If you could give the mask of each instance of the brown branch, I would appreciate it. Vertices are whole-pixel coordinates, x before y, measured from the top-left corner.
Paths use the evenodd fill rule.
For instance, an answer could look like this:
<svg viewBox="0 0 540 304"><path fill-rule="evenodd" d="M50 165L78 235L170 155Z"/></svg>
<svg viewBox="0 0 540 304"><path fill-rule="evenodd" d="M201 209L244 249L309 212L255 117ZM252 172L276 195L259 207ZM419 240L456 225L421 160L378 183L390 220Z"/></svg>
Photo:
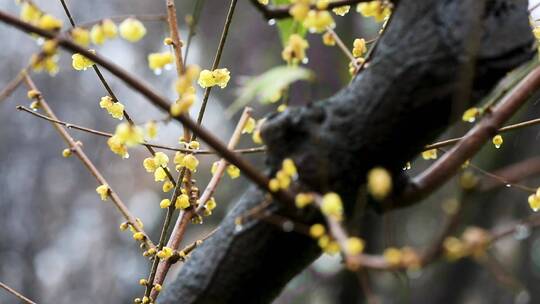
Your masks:
<svg viewBox="0 0 540 304"><path fill-rule="evenodd" d="M20 293L13 289L7 285L0 281L0 287L4 289L16 297L20 300L25 303L32 304L37 304Z"/></svg>
<svg viewBox="0 0 540 304"><path fill-rule="evenodd" d="M403 194L399 199L400 203L404 203L417 200L425 196L430 193L445 182L449 178L457 172L461 166L466 160L471 158L482 146L489 139L496 134L501 125L515 113L540 86L540 68L537 67L526 77L509 93L473 128L447 153L446 153L429 168L413 180L412 185L405 190Z"/></svg>
<svg viewBox="0 0 540 304"><path fill-rule="evenodd" d="M70 148L85 166L88 170L96 179L100 185L107 185L109 189L109 196L113 204L116 208L126 220L136 231L145 234L144 242L148 248L155 247L154 246L148 235L138 223L135 217L131 213L127 207L120 198L118 194L113 190L111 186L84 152L80 144L78 144L64 128L57 124L52 124ZM58 119L40 92L36 97L36 100L47 114L54 119ZM29 89L39 91L35 84L27 73L23 73L24 80Z"/></svg>
<svg viewBox="0 0 540 304"><path fill-rule="evenodd" d="M184 236L187 225L191 219L191 217L201 211L204 205L214 192L225 171L226 163L224 159L220 159L217 170L213 175L205 190L199 199L199 206L194 210L190 209L181 213L177 220L175 227L168 242L167 247L177 250ZM233 150L238 143L244 126L251 114L252 110L251 108L245 108L228 143L228 148ZM155 283L162 284L172 264L169 260L164 260L158 266L155 278ZM150 297L155 300L159 293L154 290Z"/></svg>
<svg viewBox="0 0 540 304"><path fill-rule="evenodd" d="M49 39L57 39L58 45L70 51L79 53L105 68L135 90L142 94L157 107L162 110L168 112L170 107L167 100L144 82L137 78L109 60L91 52L80 46L68 39L58 36L53 32L44 30L21 20L3 11L0 11L0 21L1 21L23 31L36 34ZM193 133L199 137L230 163L236 166L251 180L260 187L269 191L268 183L269 179L265 176L242 157L232 151L228 150L224 144L210 132L185 115L182 115L174 118L189 128ZM276 192L271 192L272 196L279 202L283 203L285 207L292 206L294 201L293 195L286 191L280 190Z"/></svg>

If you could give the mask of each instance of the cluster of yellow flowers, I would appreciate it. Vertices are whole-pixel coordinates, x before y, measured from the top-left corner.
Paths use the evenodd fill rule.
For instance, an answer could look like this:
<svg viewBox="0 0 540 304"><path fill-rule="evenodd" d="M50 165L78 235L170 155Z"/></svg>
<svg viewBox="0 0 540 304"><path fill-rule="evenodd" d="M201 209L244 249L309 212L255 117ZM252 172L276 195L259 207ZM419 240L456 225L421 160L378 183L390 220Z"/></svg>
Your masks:
<svg viewBox="0 0 540 304"><path fill-rule="evenodd" d="M169 160L168 156L162 152L156 152L153 157L149 157L144 159L143 166L148 173L154 173L154 178L156 182L160 181L164 181L167 177L167 175L164 168L167 168Z"/></svg>
<svg viewBox="0 0 540 304"><path fill-rule="evenodd" d="M358 38L354 40L353 44L353 48L352 53L355 58L361 57L367 50L365 38L364 40L363 38L359 39Z"/></svg>
<svg viewBox="0 0 540 304"><path fill-rule="evenodd" d="M377 200L383 200L389 195L392 190L392 178L389 172L385 169L381 167L377 167L372 169L368 172L367 181L367 188L369 193Z"/></svg>
<svg viewBox="0 0 540 304"><path fill-rule="evenodd" d="M282 161L282 168L276 173L276 177L271 179L269 182L269 189L274 192L278 191L280 189L287 189L290 185L293 179L297 179L297 170L295 165L292 159L288 158Z"/></svg>
<svg viewBox="0 0 540 304"><path fill-rule="evenodd" d="M169 52L164 52L160 53L152 53L147 56L149 68L152 69L155 73L159 73L162 69L169 67L172 64L174 59L172 54Z"/></svg>
<svg viewBox="0 0 540 304"><path fill-rule="evenodd" d="M531 209L535 212L538 212L536 211L540 210L540 187L539 187L536 192L537 193L531 194L528 198L528 202Z"/></svg>
<svg viewBox="0 0 540 304"><path fill-rule="evenodd" d="M62 21L49 14L44 13L40 9L30 2L24 1L22 4L20 14L20 18L24 21L32 24L46 30L52 30L56 31L61 29L63 25Z"/></svg>
<svg viewBox="0 0 540 304"><path fill-rule="evenodd" d="M317 240L320 248L326 253L331 255L339 253L340 249L338 243L334 240L328 235L326 233L326 228L321 224L318 223L311 226L309 230L310 236Z"/></svg>
<svg viewBox="0 0 540 304"><path fill-rule="evenodd" d="M391 12L391 5L385 1L381 0L372 1L357 4L357 12L361 13L364 17L373 17L376 22L381 22L390 16Z"/></svg>
<svg viewBox="0 0 540 304"><path fill-rule="evenodd" d="M186 68L184 73L179 77L175 83L175 88L180 97L176 102L172 104L170 111L171 115L178 116L189 111L195 100L196 95L195 94L196 92L193 83L200 73L200 67L197 65L191 65Z"/></svg>
<svg viewBox="0 0 540 304"><path fill-rule="evenodd" d="M383 255L384 260L390 265L394 267L401 266L406 266L410 269L416 269L421 266L419 254L415 250L410 247L397 248L393 247L389 247L384 250Z"/></svg>
<svg viewBox="0 0 540 304"><path fill-rule="evenodd" d="M200 72L198 83L202 88L206 88L215 86L219 86L222 89L226 87L230 79L230 72L226 67L221 69L216 69L212 71L208 70L204 70Z"/></svg>
<svg viewBox="0 0 540 304"><path fill-rule="evenodd" d="M116 127L114 135L108 139L107 143L111 151L119 155L123 158L128 158L129 156L126 148L139 144L144 141L144 133L142 128L138 126L132 125L128 123L121 123Z"/></svg>
<svg viewBox="0 0 540 304"><path fill-rule="evenodd" d="M215 208L217 207L217 204L214 197L212 197L205 203L204 208L204 215L206 216L210 216Z"/></svg>
<svg viewBox="0 0 540 304"><path fill-rule="evenodd" d="M330 13L326 10L328 6L329 2L328 0L318 0L316 3L316 9L311 9L311 0L292 0L293 5L290 7L289 13L297 22L302 22L303 26L307 28L310 32L315 33L320 33L326 30L327 27L334 27L335 23L333 18ZM343 9L338 11L343 12Z"/></svg>
<svg viewBox="0 0 540 304"><path fill-rule="evenodd" d="M123 104L119 102L115 102L112 97L108 96L105 96L100 99L100 103L99 104L101 108L106 109L109 114L114 118L121 120L123 119L124 115L124 106Z"/></svg>
<svg viewBox="0 0 540 304"><path fill-rule="evenodd" d="M91 39L93 43L97 45L101 45L108 39L114 39L117 35L118 30L116 25L111 19L105 19L100 22L92 26L90 33Z"/></svg>
<svg viewBox="0 0 540 304"><path fill-rule="evenodd" d="M176 170L178 171L182 168L186 168L193 172L196 172L197 166L198 168L199 163L198 159L192 154L185 154L180 152L176 152L173 161L176 166Z"/></svg>
<svg viewBox="0 0 540 304"><path fill-rule="evenodd" d="M461 238L453 237L447 237L443 244L446 258L452 261L466 257L471 255L476 258L482 257L485 253L486 248L490 243L491 237L488 231L478 227L468 227L462 234Z"/></svg>
<svg viewBox="0 0 540 304"><path fill-rule="evenodd" d="M303 61L306 57L306 50L309 46L308 42L298 34L292 34L289 38L287 44L283 50L282 55L283 60L290 64L296 64Z"/></svg>
<svg viewBox="0 0 540 304"><path fill-rule="evenodd" d="M49 75L54 76L59 71L58 62L59 57L57 53L57 42L54 40L46 40L43 45L41 54L33 54L30 60L30 65L35 72L48 71Z"/></svg>

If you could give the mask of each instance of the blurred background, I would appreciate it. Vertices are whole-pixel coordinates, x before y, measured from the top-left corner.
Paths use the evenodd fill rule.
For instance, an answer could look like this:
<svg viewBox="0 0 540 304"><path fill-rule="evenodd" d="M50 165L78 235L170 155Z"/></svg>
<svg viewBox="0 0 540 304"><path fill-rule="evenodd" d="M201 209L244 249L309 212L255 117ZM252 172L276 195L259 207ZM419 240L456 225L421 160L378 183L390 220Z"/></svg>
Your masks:
<svg viewBox="0 0 540 304"><path fill-rule="evenodd" d="M148 275L149 263L141 254L130 233L118 231L122 219L110 203L101 201L95 192L96 182L75 157L64 159L61 154L65 144L49 123L15 110L15 105L29 105L25 90L22 86L10 98L0 102L0 280L39 303L127 303L144 292L137 282ZM519 234L501 240L490 252L499 265L496 269L466 259L454 263L438 262L420 271L401 273L371 272L368 279L372 293L386 303L540 303L540 290L534 288L540 281L540 234L523 226ZM282 65L280 40L276 28L265 20L246 0L238 4L220 66L231 70L232 79L226 89L213 89L204 125L222 139L228 140L239 115L229 118L222 115L236 98L238 88L245 77L258 75L277 65ZM130 158L122 161L110 151L103 138L72 130L71 135L84 143L84 149L136 216L141 218L153 240L158 238L164 215L158 204L166 196L141 165L148 152L141 147L130 149ZM36 84L60 119L92 128L112 132L117 122L98 107L99 99L106 94L92 70L81 72L71 69L71 55L61 51L60 71L54 78L44 73L33 75ZM440 202L456 196L457 183L453 181L420 205L383 216L368 213L362 220L363 229L357 233L367 240L369 252L377 253L389 246L425 246L436 235L444 218ZM275 303L364 303L363 291L355 275L344 271L339 258L324 255L287 286ZM172 100L176 94L171 88L175 73L172 69L156 76L148 67L146 57L148 53L167 50L162 43L168 32L166 22L144 22L149 33L135 45L118 38L96 48L98 52L142 78ZM314 82L295 84L291 94L292 105L299 105L330 96L349 81L348 62L339 49L323 46L319 35L309 35L308 66L317 75ZM531 214L527 201L527 194L508 187L500 187L495 190L466 196L462 227L474 224L486 228L507 224ZM205 1L187 62L210 69L228 7L228 1ZM535 156L540 146L538 129L533 127L509 133L499 151L488 144L474 160L481 168L492 170ZM165 1L73 1L67 1L76 22L86 22L118 15L165 14ZM3 42L0 48L0 87L4 87L27 63L31 54L39 50L36 40L0 23L0 36ZM243 177L233 181L225 177L217 192L218 208L213 216L205 219L204 225L190 225L184 244L188 244L212 230L246 187L247 182ZM164 115L105 71L105 77L136 123L143 123L152 119L163 119ZM351 48L354 38L375 38L378 26L352 11L344 17L336 17L338 34ZM161 124L157 142L175 146L182 131L177 123ZM193 13L193 1L177 1L181 37L187 37L185 15ZM34 0L39 7L68 23L59 1ZM205 185L210 176L210 166L217 159L213 156L203 156L197 178L199 185ZM520 121L538 117L540 104L530 101L513 120ZM275 110L275 106L253 103L256 119ZM1 9L17 15L20 9L13 0L0 0ZM411 175L421 171L430 162L419 159L412 164ZM12 296L0 289L0 303L17 303ZM251 154L248 159L263 168L264 156ZM239 147L253 147L251 139L245 135ZM523 183L537 188L540 179L529 179ZM167 278L172 279L182 265L176 265ZM463 130L465 124L457 124L456 129ZM197 103L192 109L194 115L199 108Z"/></svg>

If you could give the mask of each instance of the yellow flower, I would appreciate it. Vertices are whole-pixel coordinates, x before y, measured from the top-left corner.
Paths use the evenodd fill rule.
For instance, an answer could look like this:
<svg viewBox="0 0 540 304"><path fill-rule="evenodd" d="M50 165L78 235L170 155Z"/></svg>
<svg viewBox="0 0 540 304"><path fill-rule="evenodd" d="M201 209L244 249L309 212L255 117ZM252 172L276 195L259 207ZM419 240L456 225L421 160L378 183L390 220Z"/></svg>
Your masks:
<svg viewBox="0 0 540 304"><path fill-rule="evenodd" d="M144 133L141 127L128 124L130 123L121 123L116 127L115 134L118 138L123 143L130 147L139 144L144 141Z"/></svg>
<svg viewBox="0 0 540 304"><path fill-rule="evenodd" d="M233 165L228 165L226 170L227 172L227 173L231 179L235 179L239 177L240 175L240 169L237 167Z"/></svg>
<svg viewBox="0 0 540 304"><path fill-rule="evenodd" d="M392 177L386 169L379 167L371 169L368 173L367 188L370 194L377 200L382 200L387 197L390 193L392 189Z"/></svg>
<svg viewBox="0 0 540 304"><path fill-rule="evenodd" d="M189 111L190 107L193 105L195 98L195 94L192 94L188 93L183 95L182 96L182 97L174 103L171 106L170 112L172 116L178 116L185 113Z"/></svg>
<svg viewBox="0 0 540 304"><path fill-rule="evenodd" d="M307 1L302 1L305 3L297 3L292 6L289 10L289 14L292 16L295 21L303 21L306 17L308 14L310 8L309 6L309 2L308 0L306 4L305 2Z"/></svg>
<svg viewBox="0 0 540 304"><path fill-rule="evenodd" d="M331 192L326 194L325 194L322 199L321 209L322 213L328 216L333 216L337 218L338 220L341 219L343 212L343 207L342 202L340 197L337 193Z"/></svg>
<svg viewBox="0 0 540 304"><path fill-rule="evenodd" d="M200 143L197 141L190 141L190 143L188 145L189 148L194 150L198 150L200 147Z"/></svg>
<svg viewBox="0 0 540 304"><path fill-rule="evenodd" d="M467 255L467 249L463 241L455 237L447 237L443 243L443 247L445 251L445 256L450 260L456 260L461 258Z"/></svg>
<svg viewBox="0 0 540 304"><path fill-rule="evenodd" d="M146 279L140 279L139 282L140 285L145 286L149 283L148 282Z"/></svg>
<svg viewBox="0 0 540 304"><path fill-rule="evenodd" d="M365 247L365 242L361 239L357 237L350 237L349 239L348 237L346 244L346 248L345 248L348 254L352 255L356 255L362 253Z"/></svg>
<svg viewBox="0 0 540 304"><path fill-rule="evenodd" d="M102 184L96 188L96 192L100 195L101 200L104 201L108 199L110 189L109 189L108 185L104 184Z"/></svg>
<svg viewBox="0 0 540 304"><path fill-rule="evenodd" d="M145 126L146 136L147 134L148 138L153 139L157 136L158 131L158 127L156 123L153 120L146 123Z"/></svg>
<svg viewBox="0 0 540 304"><path fill-rule="evenodd" d="M42 50L46 56L52 56L56 54L57 52L57 48L58 44L56 40L46 40L43 45Z"/></svg>
<svg viewBox="0 0 540 304"><path fill-rule="evenodd" d="M20 17L23 21L28 22L35 24L39 19L41 17L42 13L37 7L30 3L25 1L22 4L20 15Z"/></svg>
<svg viewBox="0 0 540 304"><path fill-rule="evenodd" d="M366 42L365 39L361 38L362 39L355 39L353 43L353 48L352 52L353 56L357 58L362 56L367 50L366 46Z"/></svg>
<svg viewBox="0 0 540 304"><path fill-rule="evenodd" d="M309 232L310 236L317 239L318 238L322 237L324 235L326 231L325 227L321 224L315 224L310 227Z"/></svg>
<svg viewBox="0 0 540 304"><path fill-rule="evenodd" d="M216 201L215 201L214 197L212 197L206 202L205 207L206 209L211 211L215 209L217 205Z"/></svg>
<svg viewBox="0 0 540 304"><path fill-rule="evenodd" d="M178 196L175 202L175 208L178 209L185 209L189 207L190 207L190 203L189 198L186 194L182 194Z"/></svg>
<svg viewBox="0 0 540 304"><path fill-rule="evenodd" d="M191 154L188 154L183 157L181 164L182 167L185 167L191 171L195 172L199 163L199 162L195 156Z"/></svg>
<svg viewBox="0 0 540 304"><path fill-rule="evenodd" d="M72 38L76 43L86 47L89 45L90 41L90 33L86 29L78 27L76 27L72 29L70 33Z"/></svg>
<svg viewBox="0 0 540 304"><path fill-rule="evenodd" d="M258 0L259 3L264 5L268 5L269 1L270 0Z"/></svg>
<svg viewBox="0 0 540 304"><path fill-rule="evenodd" d="M287 62L291 63L296 63L301 61L306 58L306 50L309 46L308 42L299 35L297 34L292 34L289 38L287 44L282 52L282 58Z"/></svg>
<svg viewBox="0 0 540 304"><path fill-rule="evenodd" d="M62 20L60 20L51 15L47 14L40 16L38 23L38 26L43 29L48 30L58 30L62 27L63 23Z"/></svg>
<svg viewBox="0 0 540 304"><path fill-rule="evenodd" d="M343 6L337 7L332 10L336 15L342 16L346 15L349 11L350 10L350 6L348 5Z"/></svg>
<svg viewBox="0 0 540 304"><path fill-rule="evenodd" d="M163 167L159 167L155 170L154 174L154 178L156 182L160 181L164 181L167 177L167 175Z"/></svg>
<svg viewBox="0 0 540 304"><path fill-rule="evenodd" d="M260 132L261 131L256 129L253 133L252 135L252 139L255 144L263 144L263 142Z"/></svg>
<svg viewBox="0 0 540 304"><path fill-rule="evenodd" d="M106 109L110 115L114 118L121 120L123 119L124 113L124 108L125 108L123 104L119 102L114 102L114 100L109 96L105 96L101 98L100 103L99 102L100 107Z"/></svg>
<svg viewBox="0 0 540 304"><path fill-rule="evenodd" d="M105 42L106 38L103 28L100 24L96 24L91 28L91 32L90 33L92 41L94 44L101 45Z"/></svg>
<svg viewBox="0 0 540 304"><path fill-rule="evenodd" d="M316 8L319 10L323 10L327 9L329 4L330 0L317 0L316 4Z"/></svg>
<svg viewBox="0 0 540 304"><path fill-rule="evenodd" d="M72 154L72 153L71 149L67 148L62 151L62 156L65 158L67 158L71 156Z"/></svg>
<svg viewBox="0 0 540 304"><path fill-rule="evenodd" d="M326 32L322 37L323 44L327 45L328 46L334 46L336 43L334 35L330 32Z"/></svg>
<svg viewBox="0 0 540 304"><path fill-rule="evenodd" d="M430 149L432 150L427 150L422 152L422 155L423 159L427 160L432 159L437 159L437 149Z"/></svg>
<svg viewBox="0 0 540 304"><path fill-rule="evenodd" d="M121 139L117 136L113 136L107 140L107 143L112 152L119 155L123 158L127 158L130 156L129 155L127 151L127 147Z"/></svg>
<svg viewBox="0 0 540 304"><path fill-rule="evenodd" d="M133 238L138 241L141 241L145 239L145 235L141 232L137 232L133 234Z"/></svg>
<svg viewBox="0 0 540 304"><path fill-rule="evenodd" d="M322 11L310 10L307 15L303 22L304 27L308 28L309 31L313 33L321 33L327 29L327 27L334 27L335 25L334 19L328 11Z"/></svg>
<svg viewBox="0 0 540 304"><path fill-rule="evenodd" d="M95 64L94 63L94 62L82 55L78 53L76 53L72 55L72 65L75 70L85 70Z"/></svg>
<svg viewBox="0 0 540 304"><path fill-rule="evenodd" d="M117 35L117 27L115 23L110 19L104 19L102 23L102 29L104 34L106 38L111 39L115 38Z"/></svg>
<svg viewBox="0 0 540 304"><path fill-rule="evenodd" d="M396 266L402 263L403 254L401 250L393 247L388 247L390 248L385 249L383 253L384 258L390 265L395 266Z"/></svg>
<svg viewBox="0 0 540 304"><path fill-rule="evenodd" d="M165 153L161 152L156 152L154 156L154 159L156 166L166 167L169 161L169 159L167 155Z"/></svg>
<svg viewBox="0 0 540 304"><path fill-rule="evenodd" d="M147 56L149 68L155 71L159 71L163 69L168 65L172 64L174 59L172 54L169 52L164 52L160 53L152 53Z"/></svg>
<svg viewBox="0 0 540 304"><path fill-rule="evenodd" d="M470 122L470 123L474 122L479 115L480 114L480 110L477 108L476 107L472 107L465 111L462 117L462 120L466 122Z"/></svg>
<svg viewBox="0 0 540 304"><path fill-rule="evenodd" d="M277 192L278 191L280 187L280 183L278 179L274 178L272 178L269 182L268 188L269 186L270 191L275 192Z"/></svg>
<svg viewBox="0 0 540 304"><path fill-rule="evenodd" d="M161 250L157 253L157 257L163 260L165 260L169 258L173 255L174 252L173 249L172 249L168 247L163 247L162 250Z"/></svg>
<svg viewBox="0 0 540 304"><path fill-rule="evenodd" d="M493 137L492 142L497 149L500 148L503 143L503 139L501 135L497 135Z"/></svg>
<svg viewBox="0 0 540 304"><path fill-rule="evenodd" d="M154 172L157 168L154 158L150 158L145 158L143 162L143 165L146 171L150 173L150 172Z"/></svg>
<svg viewBox="0 0 540 304"><path fill-rule="evenodd" d="M121 37L130 42L136 42L143 38L146 33L146 29L142 23L138 20L134 18L127 18L121 23L119 28Z"/></svg>
<svg viewBox="0 0 540 304"><path fill-rule="evenodd" d="M174 188L174 186L172 182L167 180L167 181L164 182L162 187L162 191L164 192L168 192Z"/></svg>
<svg viewBox="0 0 540 304"><path fill-rule="evenodd" d="M199 75L198 84L203 88L211 87L214 86L218 86L222 89L226 87L230 78L230 72L225 67L221 69L217 69L212 71L207 70L203 70Z"/></svg>
<svg viewBox="0 0 540 304"><path fill-rule="evenodd" d="M30 63L33 70L38 73L44 70L48 72L50 74L49 75L53 76L57 73L59 69L58 64L58 58L60 58L56 55L48 56L45 58L40 58L37 54L33 54L31 58Z"/></svg>
<svg viewBox="0 0 540 304"><path fill-rule="evenodd" d="M389 16L391 12L391 8L387 5L383 5L382 1L378 0L369 2L361 3L357 4L357 12L361 13L365 17L373 17L376 22L381 22Z"/></svg>
<svg viewBox="0 0 540 304"><path fill-rule="evenodd" d="M250 116L244 125L242 130L242 134L251 134L255 130L256 124L256 120L251 117Z"/></svg>
<svg viewBox="0 0 540 304"><path fill-rule="evenodd" d="M531 209L535 212L537 212L539 209L540 211L540 196L536 195L537 194L533 194L528 197L528 202Z"/></svg>
<svg viewBox="0 0 540 304"><path fill-rule="evenodd" d="M335 241L330 241L324 248L323 246L323 250L326 254L333 255L334 255L340 252L339 244Z"/></svg>
<svg viewBox="0 0 540 304"><path fill-rule="evenodd" d="M168 199L163 199L160 203L160 208L164 209L167 208L171 205L171 201Z"/></svg>
<svg viewBox="0 0 540 304"><path fill-rule="evenodd" d="M178 165L182 165L184 157L185 157L185 154L182 153L178 151L175 154L175 155L173 159L174 164Z"/></svg>
<svg viewBox="0 0 540 304"><path fill-rule="evenodd" d="M298 208L303 208L308 205L312 203L314 199L313 195L308 193L298 193L295 198L295 204L297 207Z"/></svg>
<svg viewBox="0 0 540 304"><path fill-rule="evenodd" d="M279 183L279 187L283 189L287 189L290 185L291 181L291 178L285 171L281 170L276 173L276 179L277 179Z"/></svg>
<svg viewBox="0 0 540 304"><path fill-rule="evenodd" d="M297 175L297 170L293 160L289 158L287 158L282 161L282 170L290 177Z"/></svg>

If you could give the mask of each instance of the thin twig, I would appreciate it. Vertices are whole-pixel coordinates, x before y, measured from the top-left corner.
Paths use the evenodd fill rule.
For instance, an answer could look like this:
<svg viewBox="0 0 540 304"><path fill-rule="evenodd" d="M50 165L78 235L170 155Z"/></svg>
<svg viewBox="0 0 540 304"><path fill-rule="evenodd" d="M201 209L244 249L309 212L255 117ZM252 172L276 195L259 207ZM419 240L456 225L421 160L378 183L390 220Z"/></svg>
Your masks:
<svg viewBox="0 0 540 304"><path fill-rule="evenodd" d="M0 287L4 289L16 297L23 302L30 304L37 304L20 293L10 287L4 283L0 281Z"/></svg>
<svg viewBox="0 0 540 304"><path fill-rule="evenodd" d="M112 20L117 22L122 21L128 18L135 18L139 20L140 21L148 22L157 21L165 21L167 20L167 16L162 14L154 15L149 14L145 15L124 15L112 16L105 18L97 20L83 22L78 24L78 27L87 28L88 28L96 24L103 22L103 20L108 19Z"/></svg>
<svg viewBox="0 0 540 304"><path fill-rule="evenodd" d="M357 70L358 70L360 66L359 67L358 62L349 49L343 42L339 36L337 34L331 27L327 27L327 31L331 34L339 47L342 51L349 59L354 66L356 71Z"/></svg>
<svg viewBox="0 0 540 304"><path fill-rule="evenodd" d="M12 94L22 82L24 77L23 76L23 72L26 69L22 69L17 75L17 76L8 83L0 93L0 102L1 102Z"/></svg>
<svg viewBox="0 0 540 304"><path fill-rule="evenodd" d="M34 111L33 110L19 104L15 109L25 112L42 119L58 124L62 125L69 129L73 129L96 135L109 138L113 136L114 134L89 128L79 125L51 118L47 116ZM167 150L172 151L176 151L184 153L189 153L197 155L211 155L216 153L212 150L198 149L178 148L161 144L143 142L138 144L145 146L149 146L153 148ZM262 146L260 147L237 149L235 149L234 152L243 154L258 153L266 151L266 147Z"/></svg>

